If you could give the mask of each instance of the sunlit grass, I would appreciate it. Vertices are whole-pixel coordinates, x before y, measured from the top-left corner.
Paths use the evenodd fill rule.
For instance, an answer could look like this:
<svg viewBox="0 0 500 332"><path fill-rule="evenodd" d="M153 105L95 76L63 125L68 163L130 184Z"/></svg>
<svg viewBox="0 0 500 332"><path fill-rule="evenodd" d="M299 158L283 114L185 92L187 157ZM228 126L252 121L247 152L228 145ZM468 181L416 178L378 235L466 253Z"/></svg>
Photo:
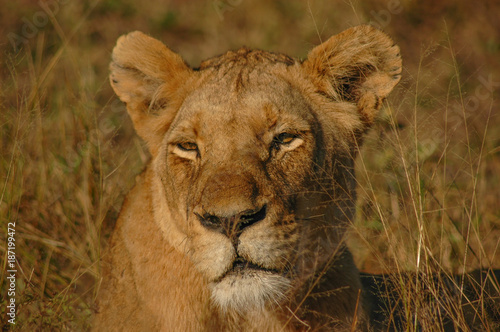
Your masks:
<svg viewBox="0 0 500 332"><path fill-rule="evenodd" d="M484 289L490 281L486 280L479 281L467 276L458 276L474 269L487 268L498 262L498 229L491 228L490 210L482 199L490 192L481 186L491 187L495 191L495 184L480 181L486 177L484 164L488 159L484 152L495 148L487 140L492 123L491 104L484 122L471 128L467 115L469 111L464 101L459 69L452 46L448 44L449 58L440 61L449 61L455 72L449 83L450 90L456 89L459 93L451 100L449 90L440 110L445 113L446 120L449 113L458 111L464 121L450 129L447 123L421 121L418 115L422 110L419 99L426 91L421 92L421 76L431 76L418 65L418 72L400 88L401 101L387 104L379 123L369 137L358 161L357 173L359 182L358 219L353 229L352 240L355 248L363 248L357 255L361 269L374 272L392 272L387 278L394 288L391 297L400 298L406 330L440 331L452 327L461 330L469 330L472 320L482 329L492 331L496 328L491 321L485 308L497 301L492 310L500 311L498 299L492 298ZM473 283L477 288L478 296L473 298L466 290ZM404 126L398 120L400 113L404 114ZM458 142L452 139L458 135L462 136ZM450 110L451 104L460 106Z"/></svg>

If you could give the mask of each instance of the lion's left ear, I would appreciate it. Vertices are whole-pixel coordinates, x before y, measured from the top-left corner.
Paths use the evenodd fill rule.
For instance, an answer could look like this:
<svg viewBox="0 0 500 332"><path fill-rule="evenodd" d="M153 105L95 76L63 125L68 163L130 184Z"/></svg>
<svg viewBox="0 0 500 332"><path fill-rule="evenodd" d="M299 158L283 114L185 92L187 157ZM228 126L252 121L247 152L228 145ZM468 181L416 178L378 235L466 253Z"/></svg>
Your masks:
<svg viewBox="0 0 500 332"><path fill-rule="evenodd" d="M303 64L307 74L312 80L319 92L336 101L348 101L356 104L362 120L368 126L372 123L383 100L400 80L402 68L402 62L398 46L384 33L373 27L365 25L351 28L339 34L332 37L312 50Z"/></svg>
<svg viewBox="0 0 500 332"><path fill-rule="evenodd" d="M136 31L120 37L112 53L112 61L110 65L110 82L115 92L121 100L127 104L127 109L133 122L136 131L147 143L151 153L155 155L159 147L164 133L167 129L175 115L174 98L179 89L191 76L193 72L179 55L170 50L160 41L138 31Z"/></svg>

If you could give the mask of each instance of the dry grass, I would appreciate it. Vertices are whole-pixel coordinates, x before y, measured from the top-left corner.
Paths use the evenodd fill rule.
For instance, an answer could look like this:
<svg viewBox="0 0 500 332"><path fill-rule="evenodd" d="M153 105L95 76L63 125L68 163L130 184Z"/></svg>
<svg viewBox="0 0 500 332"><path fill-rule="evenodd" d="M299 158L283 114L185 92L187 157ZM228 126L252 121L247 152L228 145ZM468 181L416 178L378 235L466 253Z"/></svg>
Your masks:
<svg viewBox="0 0 500 332"><path fill-rule="evenodd" d="M359 184L358 214L349 241L360 269L370 272L394 272L398 294L402 299L408 330L414 330L415 316L426 330L439 331L444 327L435 317L438 306L446 309L457 327L463 327L466 311L463 306L441 300L429 305L429 296L439 298L441 281L431 277L439 273L445 281L449 275L489 266L500 268L499 242L500 236L500 125L498 94L500 87L500 23L496 23L500 8L494 1L457 4L452 1L403 2L396 8L381 0L366 5L355 1L223 1L153 1L156 6L139 5L130 0L100 0L71 2L60 0L47 0L45 10L37 1L4 2L0 17L3 49L0 76L2 80L1 107L0 197L1 243L7 244L7 223L15 220L17 271L16 303L18 310L15 327L6 322L7 257L6 245L0 245L2 269L0 273L2 288L1 318L3 327L24 330L87 330L100 274L99 261L120 207L121 201L148 158L142 143L134 134L124 108L113 95L107 80L107 68L111 50L118 36L133 29L143 30L163 40L195 66L203 59L243 45L305 57L310 48L331 35L353 25L372 21L380 24L400 45L405 65L404 77L373 130L369 133L357 165ZM26 39L21 49L16 51L10 44L13 34ZM483 318L483 297L474 306ZM405 271L420 272L406 279ZM38 25L31 31L27 22ZM483 329L493 329L486 321Z"/></svg>

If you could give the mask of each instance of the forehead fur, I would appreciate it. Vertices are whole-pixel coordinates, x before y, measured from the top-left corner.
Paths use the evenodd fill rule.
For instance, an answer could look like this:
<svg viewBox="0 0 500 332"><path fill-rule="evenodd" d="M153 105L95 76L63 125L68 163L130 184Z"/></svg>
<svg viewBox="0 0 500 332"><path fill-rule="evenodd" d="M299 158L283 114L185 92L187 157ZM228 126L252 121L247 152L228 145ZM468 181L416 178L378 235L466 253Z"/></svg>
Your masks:
<svg viewBox="0 0 500 332"><path fill-rule="evenodd" d="M202 83L210 90L208 86L213 85L214 90L222 88L229 98L233 98L241 92L247 94L257 92L251 90L262 90L262 86L272 86L278 93L288 89L288 84L284 84L284 81L277 78L276 73L279 72L283 73L289 67L298 63L296 60L283 54L274 53L258 50L251 50L246 48L242 48L236 51L230 51L224 54L202 62L199 70L204 78Z"/></svg>
<svg viewBox="0 0 500 332"><path fill-rule="evenodd" d="M267 65L259 66L247 66L243 65L228 67L221 78L219 70L205 72L199 83L185 99L177 114L171 126L170 136L174 137L182 133L195 132L198 138L207 137L212 141L223 139L237 133L237 137L250 139L255 136L259 136L267 132L273 133L282 130L309 131L315 122L311 105L295 86L291 85L289 81L269 69Z"/></svg>
<svg viewBox="0 0 500 332"><path fill-rule="evenodd" d="M224 54L204 61L200 66L200 70L211 68L219 69L230 68L236 66L241 66L254 67L265 64L270 64L281 63L287 65L292 65L296 63L296 60L286 55L259 50L253 50L243 47L236 51L229 51Z"/></svg>

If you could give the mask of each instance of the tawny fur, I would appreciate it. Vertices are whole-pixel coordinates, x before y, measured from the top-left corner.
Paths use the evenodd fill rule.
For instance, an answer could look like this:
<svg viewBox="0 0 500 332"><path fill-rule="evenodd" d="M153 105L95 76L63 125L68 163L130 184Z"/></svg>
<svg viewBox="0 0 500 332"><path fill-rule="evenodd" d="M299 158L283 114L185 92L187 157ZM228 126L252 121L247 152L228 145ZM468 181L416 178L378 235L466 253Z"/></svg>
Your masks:
<svg viewBox="0 0 500 332"><path fill-rule="evenodd" d="M401 71L399 50L385 34L369 26L359 26L342 32L312 50L304 62L288 56L243 48L203 62L198 70L190 69L181 58L157 40L136 31L121 37L113 51L110 80L117 95L125 102L137 133L147 142L152 159L125 201L103 264L103 275L94 327L95 331L271 331L367 329L365 301L358 271L343 241L344 230L353 217L355 199L354 158L363 134L369 128L382 102L399 80Z"/></svg>

